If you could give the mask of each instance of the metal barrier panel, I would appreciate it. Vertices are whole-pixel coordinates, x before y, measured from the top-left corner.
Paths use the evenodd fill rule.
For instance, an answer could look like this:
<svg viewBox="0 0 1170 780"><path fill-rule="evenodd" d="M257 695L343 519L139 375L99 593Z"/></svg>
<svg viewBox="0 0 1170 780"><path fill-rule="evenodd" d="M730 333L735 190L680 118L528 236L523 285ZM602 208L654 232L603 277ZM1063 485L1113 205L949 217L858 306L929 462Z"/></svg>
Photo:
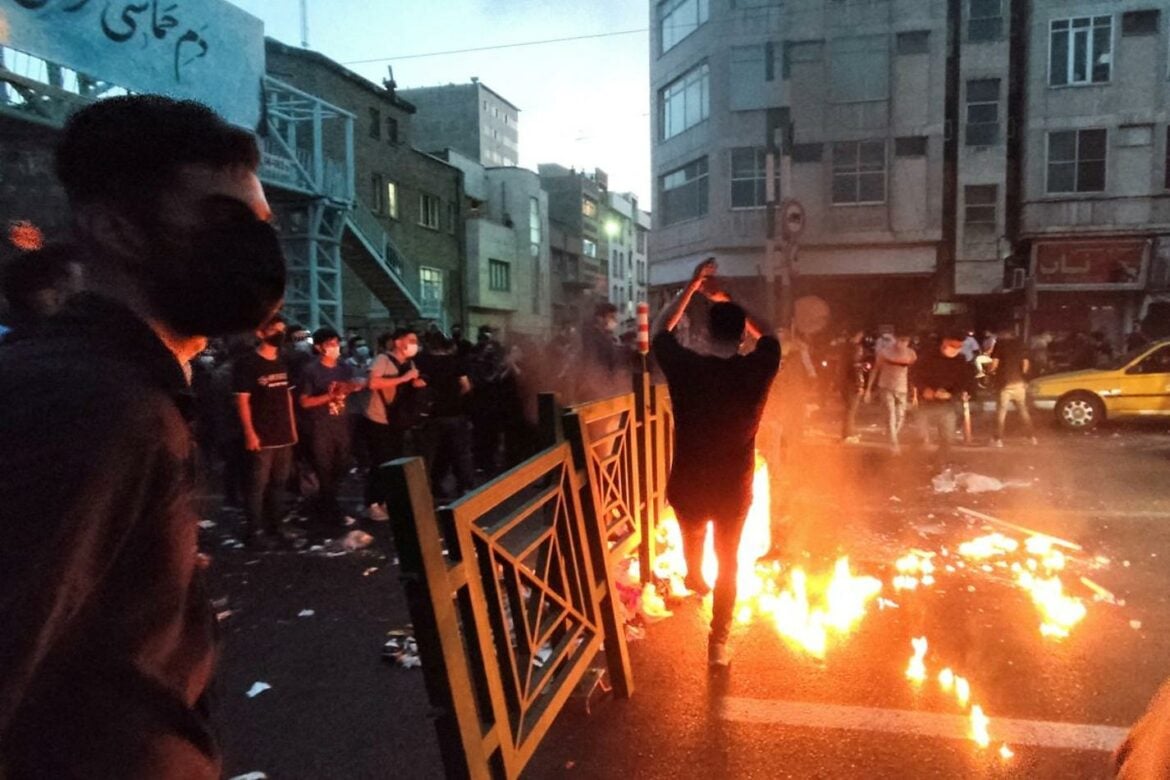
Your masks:
<svg viewBox="0 0 1170 780"><path fill-rule="evenodd" d="M595 567L593 557L606 546L600 523L588 522L580 500L581 487L568 444L561 442L435 514L425 467L417 457L385 465L395 540L430 698L439 711L435 723L448 777L518 777L576 685L581 681L604 642L610 675L618 695L628 696L632 689L622 622L614 608L614 587L606 566Z"/></svg>
<svg viewBox="0 0 1170 780"><path fill-rule="evenodd" d="M642 493L640 486L640 465L635 398L633 394L626 394L572 407L564 413L564 432L572 445L576 466L583 471L584 482L591 490L594 510L605 530L607 561L611 567L637 552L643 531Z"/></svg>

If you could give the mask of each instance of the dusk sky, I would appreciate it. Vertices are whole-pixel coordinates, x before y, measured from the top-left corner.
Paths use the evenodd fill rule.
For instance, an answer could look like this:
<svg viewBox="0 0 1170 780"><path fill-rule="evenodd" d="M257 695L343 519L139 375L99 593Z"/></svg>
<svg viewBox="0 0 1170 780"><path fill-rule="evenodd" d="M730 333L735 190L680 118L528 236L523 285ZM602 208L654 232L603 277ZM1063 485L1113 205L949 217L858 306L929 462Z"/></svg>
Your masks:
<svg viewBox="0 0 1170 780"><path fill-rule="evenodd" d="M596 0L590 4L561 0L402 0L372 3L367 0L309 0L309 46L379 84L392 64L399 88L465 83L473 76L520 108L520 164L533 169L542 161L591 170L597 166L608 172L611 190L636 192L644 209L650 207L650 169L648 77L648 4L642 0ZM300 44L299 0L230 0L264 21L267 35L295 46ZM644 32L584 40L471 53L403 59L393 57L629 30ZM383 61L358 64L354 61L391 57Z"/></svg>

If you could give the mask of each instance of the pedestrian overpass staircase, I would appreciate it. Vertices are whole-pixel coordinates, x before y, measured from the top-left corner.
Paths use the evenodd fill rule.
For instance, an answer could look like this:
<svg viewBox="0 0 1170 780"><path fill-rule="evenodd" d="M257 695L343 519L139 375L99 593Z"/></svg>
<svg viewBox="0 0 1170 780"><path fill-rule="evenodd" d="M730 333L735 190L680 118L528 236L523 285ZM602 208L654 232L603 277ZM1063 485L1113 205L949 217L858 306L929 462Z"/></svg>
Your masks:
<svg viewBox="0 0 1170 780"><path fill-rule="evenodd" d="M404 257L372 212L357 200L354 189L353 114L267 75L263 80L264 114L260 137L262 157L259 174L271 202L288 263L289 275L285 306L286 316L310 328L329 326L343 332L342 261L347 264L399 322L420 317L418 298L404 280ZM59 130L72 112L99 99L128 93L122 87L17 50L0 46L0 115Z"/></svg>

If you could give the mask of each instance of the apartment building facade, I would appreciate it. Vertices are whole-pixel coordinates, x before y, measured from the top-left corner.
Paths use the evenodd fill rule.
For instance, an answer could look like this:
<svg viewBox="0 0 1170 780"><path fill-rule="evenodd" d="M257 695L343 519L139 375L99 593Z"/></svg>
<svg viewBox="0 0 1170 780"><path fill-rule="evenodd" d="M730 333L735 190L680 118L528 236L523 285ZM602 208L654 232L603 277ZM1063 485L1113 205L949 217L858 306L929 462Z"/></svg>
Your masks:
<svg viewBox="0 0 1170 780"><path fill-rule="evenodd" d="M418 138L430 149L450 148L488 167L519 166L519 108L474 78L470 83L405 89L399 90L399 94L418 108L414 123Z"/></svg>
<svg viewBox="0 0 1170 780"><path fill-rule="evenodd" d="M759 309L768 309L766 276L777 260L765 253L769 231L767 152L790 158L790 175L781 176L782 164L773 169L776 200L795 199L805 208L806 226L792 271L792 294L824 296L841 320L915 322L929 315L939 287L946 296L952 276L943 203L950 195L944 173L947 90L954 81L947 57L948 4L943 0L668 0L652 3L652 162L655 179L654 229L650 236L650 286L661 289L679 285L701 258L715 254L729 283Z"/></svg>

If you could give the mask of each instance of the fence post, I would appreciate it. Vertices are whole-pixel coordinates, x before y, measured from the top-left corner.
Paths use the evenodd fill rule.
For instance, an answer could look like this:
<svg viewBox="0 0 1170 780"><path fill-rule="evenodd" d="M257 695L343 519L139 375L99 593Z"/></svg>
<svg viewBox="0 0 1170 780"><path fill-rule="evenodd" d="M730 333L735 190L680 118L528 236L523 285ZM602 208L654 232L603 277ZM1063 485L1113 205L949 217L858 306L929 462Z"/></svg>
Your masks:
<svg viewBox="0 0 1170 780"><path fill-rule="evenodd" d="M654 427L652 404L653 387L651 374L646 371L644 360L642 369L633 373L635 413L636 424L635 431L638 441L638 464L640 491L638 499L640 520L639 567L641 581L645 584L652 581L654 563L656 555L656 531L658 519L657 494L662 486L658 483L655 465L658 454L654 440Z"/></svg>
<svg viewBox="0 0 1170 780"><path fill-rule="evenodd" d="M415 457L394 461L381 467L392 519L392 529L401 572L400 576L415 632L425 683L431 704L436 708L434 722L446 776L450 778L489 778L490 770L482 739L475 726L480 720L474 699L473 685L461 638L459 620L451 595L443 547L424 461Z"/></svg>

